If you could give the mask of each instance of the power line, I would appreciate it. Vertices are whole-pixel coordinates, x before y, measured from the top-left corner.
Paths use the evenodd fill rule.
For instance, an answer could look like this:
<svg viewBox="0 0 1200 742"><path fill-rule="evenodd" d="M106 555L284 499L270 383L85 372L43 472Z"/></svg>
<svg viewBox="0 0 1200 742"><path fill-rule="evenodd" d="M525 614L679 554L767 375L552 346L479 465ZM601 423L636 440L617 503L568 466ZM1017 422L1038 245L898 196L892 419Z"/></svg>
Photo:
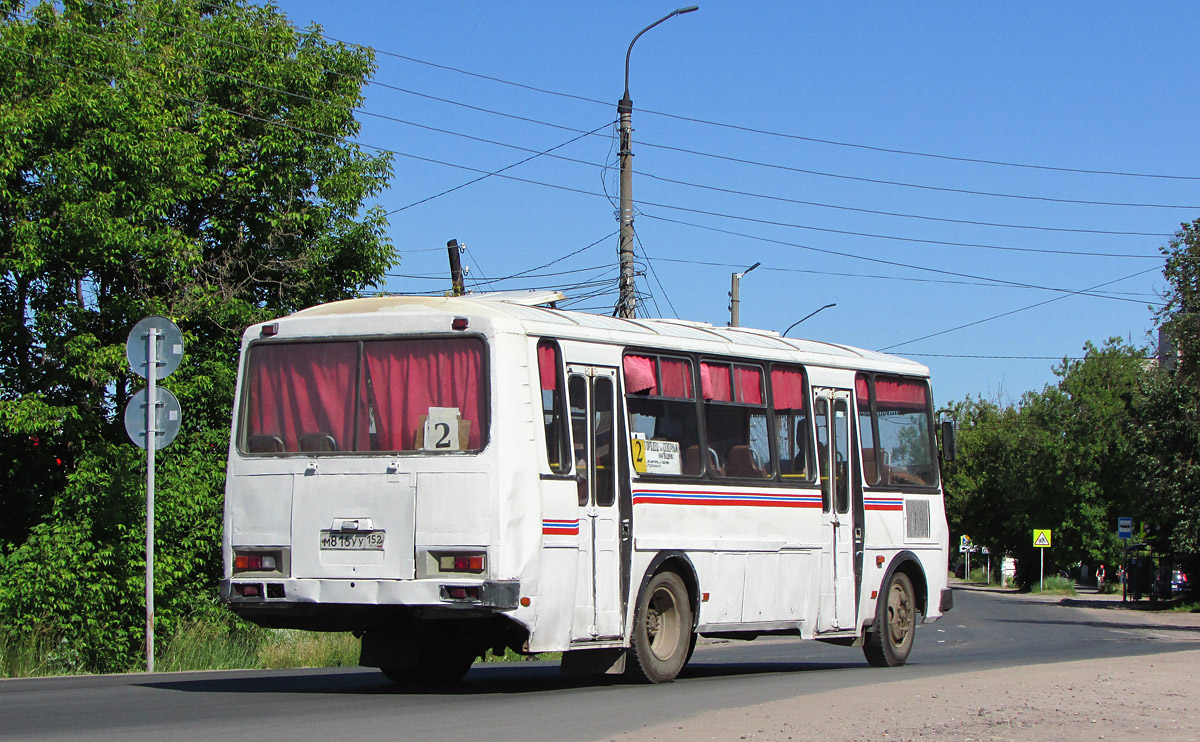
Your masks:
<svg viewBox="0 0 1200 742"><path fill-rule="evenodd" d="M972 275L869 257L793 243L767 239L648 214L643 214L648 218L736 235L767 242L772 242L811 251L905 268L979 280L989 280L993 282L1027 288L1037 288L1055 291L1064 291L1059 289ZM491 175L515 181L596 197L598 194L566 186L546 183L499 173L492 173L478 169L368 144L351 139L358 146L425 162ZM335 135L313 131L291 124L225 108L175 94L163 92L165 96L199 106L206 106L232 115L315 136L336 140L345 140ZM0 44L2 48L104 79L99 73L59 60L52 59L10 46ZM714 213L662 204L641 204L767 224L807 228L803 226ZM895 238L907 241L928 242L935 244L953 244L903 238ZM1100 296L1122 301L1119 297ZM961 246L982 247L984 246L963 244Z"/></svg>
<svg viewBox="0 0 1200 742"><path fill-rule="evenodd" d="M1063 167L959 156L893 148L813 137L703 119L647 109L637 109L642 113L678 120L763 135L833 146L858 149L875 152L967 163L1067 173L1124 177L1191 181L1200 180L1200 176L1191 176ZM529 91L600 105L611 106L610 102L521 83L460 68L431 62L373 47L324 36L328 40L370 50L377 54L396 58L413 63L453 72Z"/></svg>
<svg viewBox="0 0 1200 742"><path fill-rule="evenodd" d="M639 142L644 146L758 166L787 170L811 175L893 186L999 198L1020 199L1060 203L1117 207L1172 209L1195 209L1200 207L1189 205L1178 205L1095 201L979 191L891 181L802 169L647 142ZM1200 180L1200 176L1178 176L1064 168L939 155L838 142L767 131L646 110L647 113L757 133L892 153L989 164L1079 173L1182 180ZM375 81L366 81L367 84L479 112L582 134L582 130L528 117L516 115ZM295 63L299 62L283 56L214 38L198 31L183 28L157 19L128 14L132 17L150 21L223 44ZM386 51L318 34L323 38L381 54L419 61ZM546 93L553 92L468 72L473 75ZM603 102L561 93L565 97L574 97L594 103ZM330 70L323 70L340 76L345 74ZM119 5L106 7L119 9Z"/></svg>
<svg viewBox="0 0 1200 742"><path fill-rule="evenodd" d="M910 340L894 344L878 349L882 352L898 347L945 334L977 325L1064 299L1072 295L1086 294L1094 289L1133 278L1157 270L1152 268L1090 287L1085 289L1049 299L1023 307L998 314Z"/></svg>
<svg viewBox="0 0 1200 742"><path fill-rule="evenodd" d="M1038 285L921 266L865 256L763 237L659 216L652 214L642 214L647 218L696 228L783 246L794 247L803 250L892 266L981 281L986 281L996 285L1061 292L1071 295L1081 293L1098 298L1103 298L1142 304L1136 300L1098 294L1089 294L1089 290L1077 291ZM1153 268L1141 273L1149 272L1158 268Z"/></svg>
<svg viewBox="0 0 1200 742"><path fill-rule="evenodd" d="M1170 209L1196 209L1200 206L1098 201L1015 194L926 185L832 173L706 152L668 145L639 141L639 146L643 146L743 164L823 177L882 185L967 195L1079 205L1137 208Z"/></svg>
<svg viewBox="0 0 1200 742"><path fill-rule="evenodd" d="M707 185L659 176L643 171L638 171L640 176L663 182L728 194L787 203L876 215L966 225L1053 232L1124 236L1169 237L1173 235L1162 233L1134 232L1073 228L1052 227L990 222L939 217L898 212L883 211L803 200ZM1132 255L1109 255L1113 257L1147 257Z"/></svg>
<svg viewBox="0 0 1200 742"><path fill-rule="evenodd" d="M791 273L848 278L928 283L999 288L1019 288L996 283L994 280L982 280L974 281L860 273L843 272L793 268L785 268L763 265L756 270L767 272ZM656 261L734 269L744 268L745 263L726 263L688 259L657 257ZM1138 292L1103 292L1104 295L1121 296L1139 296L1149 298L1158 298L1157 295ZM1032 290L1041 290L1037 287L1028 287ZM1100 292L1092 295L1101 296Z"/></svg>
<svg viewBox="0 0 1200 742"><path fill-rule="evenodd" d="M903 218L969 225L1054 232L1094 234L1121 236L1142 236L1170 238L1170 234L1011 224L947 218L897 212L892 212L796 199L724 188L659 176L643 171L643 177L683 186L730 194L815 207ZM588 132L584 132L556 146L540 151L535 149L443 128L428 125L355 107L350 110L362 115L446 135L530 153L532 156L454 187L387 212L388 216L446 195L542 156L548 156L562 161L591 166L596 164L585 160L550 154L555 151L610 126L610 122ZM297 93L276 88L139 49L139 54L259 89L323 105L331 105L326 101ZM968 246L1031 252L1129 258L1156 257L1152 256L1062 251L1039 249L940 243L958 246ZM800 225L792 225L801 228L875 238L896 239L908 239L893 236L854 232L844 232ZM81 31L67 29L72 33L114 46L116 42ZM611 199L605 186L605 196Z"/></svg>
<svg viewBox="0 0 1200 742"><path fill-rule="evenodd" d="M1161 255L1145 255L1056 250L1008 246L906 237L901 236L812 226L797 223L751 217L707 210L639 200L640 205L648 206L758 224L850 236L953 247L959 247L1016 252L1096 257L1128 258L1162 260Z"/></svg>

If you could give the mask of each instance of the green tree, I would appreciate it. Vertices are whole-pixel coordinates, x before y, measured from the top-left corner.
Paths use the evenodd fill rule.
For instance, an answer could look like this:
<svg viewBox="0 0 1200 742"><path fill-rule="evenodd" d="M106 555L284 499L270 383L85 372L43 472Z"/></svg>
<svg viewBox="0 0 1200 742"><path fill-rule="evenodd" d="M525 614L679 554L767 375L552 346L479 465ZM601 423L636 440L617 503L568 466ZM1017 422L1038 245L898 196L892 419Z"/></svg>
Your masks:
<svg viewBox="0 0 1200 742"><path fill-rule="evenodd" d="M1152 544L1159 553L1173 554L1176 559L1193 567L1200 566L1200 386L1200 220L1182 225L1175 237L1163 250L1166 260L1163 276L1167 279L1166 303L1157 316L1165 347L1161 350L1163 366L1145 378L1134 406L1134 427L1139 470L1144 497L1141 508L1135 513L1153 534Z"/></svg>
<svg viewBox="0 0 1200 742"><path fill-rule="evenodd" d="M970 534L977 542L1018 557L1018 579L1028 585L1036 576L1038 556L1032 544L1033 528L1051 528L1055 534L1050 563L1063 566L1081 562L1115 562L1120 548L1114 533L1117 516L1128 514L1137 496L1136 455L1129 426L1130 407L1145 362L1144 352L1113 338L1101 349L1088 342L1082 360L1066 360L1054 371L1061 380L1037 393L1026 393L1018 405L1004 407L978 399L955 404L960 426L958 462L947 468L947 506L952 528Z"/></svg>
<svg viewBox="0 0 1200 742"><path fill-rule="evenodd" d="M143 455L126 440L120 413L138 385L124 362L124 341L134 322L150 313L165 314L184 328L188 356L166 384L182 401L185 425L178 439L158 457L156 578L160 620L168 625L188 601L210 594L218 574L223 473L241 327L317 303L345 298L377 283L395 258L382 209L363 206L385 186L391 159L367 154L348 140L359 131L353 113L374 63L369 51L325 42L316 28L299 32L275 8L238 0L138 0L31 2L0 1L0 222L0 461L0 506L8 517L0 525L0 621L12 629L42 628L68 637L80 665L92 669L124 668L139 655L144 504Z"/></svg>

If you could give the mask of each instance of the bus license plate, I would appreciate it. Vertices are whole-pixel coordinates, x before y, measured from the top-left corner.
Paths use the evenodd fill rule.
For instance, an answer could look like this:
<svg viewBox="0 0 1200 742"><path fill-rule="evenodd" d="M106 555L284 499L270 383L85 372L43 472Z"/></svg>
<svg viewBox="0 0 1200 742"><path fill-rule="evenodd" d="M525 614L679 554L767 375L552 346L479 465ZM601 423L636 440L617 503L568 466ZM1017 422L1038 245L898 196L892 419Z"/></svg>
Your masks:
<svg viewBox="0 0 1200 742"><path fill-rule="evenodd" d="M338 532L327 530L322 530L320 536L320 549L325 550L384 550L385 531L381 530L358 532Z"/></svg>

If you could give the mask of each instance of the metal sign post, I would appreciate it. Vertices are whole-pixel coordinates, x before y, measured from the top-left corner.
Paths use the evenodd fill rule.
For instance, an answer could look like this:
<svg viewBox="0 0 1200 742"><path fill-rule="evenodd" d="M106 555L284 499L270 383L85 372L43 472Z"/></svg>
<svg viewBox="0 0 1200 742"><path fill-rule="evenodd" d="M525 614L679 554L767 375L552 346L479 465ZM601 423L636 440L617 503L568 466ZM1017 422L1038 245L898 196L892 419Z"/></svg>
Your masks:
<svg viewBox="0 0 1200 742"><path fill-rule="evenodd" d="M146 566L145 589L145 640L147 673L154 672L154 509L156 450L169 444L179 430L181 415L178 400L168 390L158 390L157 380L166 377L178 366L183 354L182 335L174 323L164 317L153 316L142 319L131 331L127 343L127 358L133 371L147 379L147 388L130 399L125 412L126 431L133 441L147 450L147 485L145 560Z"/></svg>
<svg viewBox="0 0 1200 742"><path fill-rule="evenodd" d="M1033 529L1033 546L1039 549L1039 563L1040 581L1039 592L1044 592L1044 556L1045 550L1051 546L1051 529Z"/></svg>

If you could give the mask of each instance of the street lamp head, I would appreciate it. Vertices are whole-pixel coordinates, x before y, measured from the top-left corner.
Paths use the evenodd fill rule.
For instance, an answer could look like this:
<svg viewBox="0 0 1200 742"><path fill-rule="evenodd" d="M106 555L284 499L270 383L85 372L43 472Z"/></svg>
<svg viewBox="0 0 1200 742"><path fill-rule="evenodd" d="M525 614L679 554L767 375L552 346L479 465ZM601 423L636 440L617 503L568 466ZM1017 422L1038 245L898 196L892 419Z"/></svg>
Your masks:
<svg viewBox="0 0 1200 742"><path fill-rule="evenodd" d="M836 307L836 303L829 303L815 310L791 325L782 333L782 337L786 337L788 332L801 323L822 311L829 308Z"/></svg>
<svg viewBox="0 0 1200 742"><path fill-rule="evenodd" d="M638 33L630 43L627 50L625 66L625 81L624 92L621 105L632 110L632 102L629 95L629 64L631 51L638 38L652 28L678 15L694 12L700 8L694 5L681 8L675 10L651 24Z"/></svg>

